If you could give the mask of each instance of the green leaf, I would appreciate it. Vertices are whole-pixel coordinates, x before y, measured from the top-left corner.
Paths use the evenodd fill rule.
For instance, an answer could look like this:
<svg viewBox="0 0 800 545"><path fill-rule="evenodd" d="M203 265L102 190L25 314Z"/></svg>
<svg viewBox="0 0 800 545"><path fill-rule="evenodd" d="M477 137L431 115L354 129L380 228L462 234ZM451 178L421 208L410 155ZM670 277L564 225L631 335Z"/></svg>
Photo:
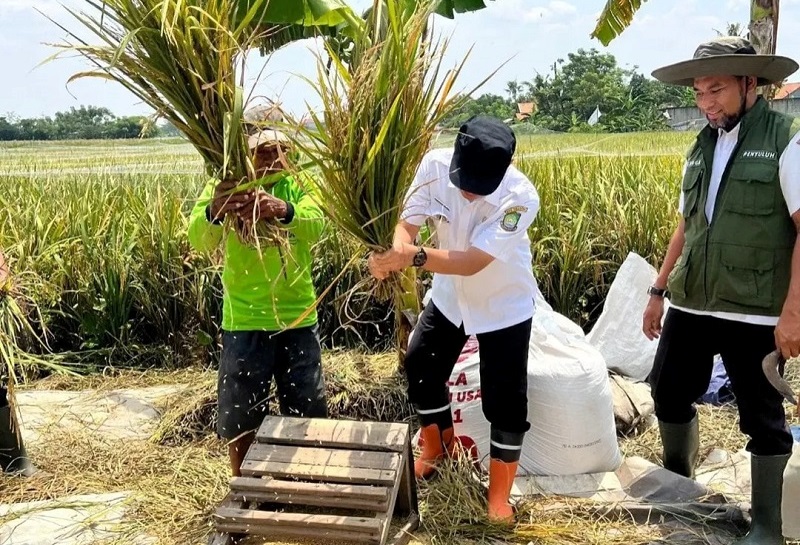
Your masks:
<svg viewBox="0 0 800 545"><path fill-rule="evenodd" d="M615 38L621 34L631 23L635 14L646 0L608 0L601 14L598 19L597 24L590 37L596 38L606 47Z"/></svg>
<svg viewBox="0 0 800 545"><path fill-rule="evenodd" d="M349 5L342 0L270 0L256 18L266 23L277 24L298 24L306 26L335 26L347 22L353 13ZM240 7L241 11L249 10L255 0L240 0Z"/></svg>
<svg viewBox="0 0 800 545"><path fill-rule="evenodd" d="M451 19L454 18L454 13L463 13L475 11L486 8L486 6L483 0L442 0L436 8L436 13L443 16Z"/></svg>

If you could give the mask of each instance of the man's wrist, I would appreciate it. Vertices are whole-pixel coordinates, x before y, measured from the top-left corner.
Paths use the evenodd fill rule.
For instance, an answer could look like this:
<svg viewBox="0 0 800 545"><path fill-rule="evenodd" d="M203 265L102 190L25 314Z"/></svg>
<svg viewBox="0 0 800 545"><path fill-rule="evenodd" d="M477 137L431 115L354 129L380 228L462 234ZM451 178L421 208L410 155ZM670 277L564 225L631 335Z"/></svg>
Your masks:
<svg viewBox="0 0 800 545"><path fill-rule="evenodd" d="M660 297L661 298L666 297L670 294L666 288L661 288L654 284L654 285L649 286L646 293L650 296Z"/></svg>
<svg viewBox="0 0 800 545"><path fill-rule="evenodd" d="M421 267L425 265L427 261L428 257L426 250L421 246L418 247L411 245L413 252L411 262L412 266L417 267Z"/></svg>

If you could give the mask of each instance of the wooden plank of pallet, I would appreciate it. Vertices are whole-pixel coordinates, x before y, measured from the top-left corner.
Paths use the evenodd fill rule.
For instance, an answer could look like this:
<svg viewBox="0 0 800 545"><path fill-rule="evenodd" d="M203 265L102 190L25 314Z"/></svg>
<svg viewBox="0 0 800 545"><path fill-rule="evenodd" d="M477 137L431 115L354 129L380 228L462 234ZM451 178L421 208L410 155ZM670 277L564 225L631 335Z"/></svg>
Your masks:
<svg viewBox="0 0 800 545"><path fill-rule="evenodd" d="M391 495L390 496L388 508L382 518L383 521L380 540L381 545L385 543L390 530L392 515L394 512L398 497L403 492L399 489L406 473L406 471L396 471ZM406 462L406 456L401 456L403 462ZM408 465L405 466L407 469Z"/></svg>
<svg viewBox="0 0 800 545"><path fill-rule="evenodd" d="M376 511L387 511L389 502L389 489L385 487L289 481L267 478L236 477L230 480L231 495L234 499L250 502L271 502L275 503Z"/></svg>
<svg viewBox="0 0 800 545"><path fill-rule="evenodd" d="M241 469L242 475L251 477L258 476L269 476L300 480L319 481L325 481L335 483L351 483L377 485L392 486L399 472L382 470L341 467L331 467L319 465L273 462L258 462L245 460L242 464Z"/></svg>
<svg viewBox="0 0 800 545"><path fill-rule="evenodd" d="M420 520L419 515L415 513L411 513L405 525L399 529L390 542L390 545L406 545L412 537L412 533L419 527Z"/></svg>
<svg viewBox="0 0 800 545"><path fill-rule="evenodd" d="M328 498L311 495L297 494L290 494L280 495L272 493L254 492L241 492L233 494L233 498L248 502L266 502L297 506L308 506L355 510L360 511L370 511L378 513L386 512L389 501L379 502L349 498Z"/></svg>
<svg viewBox="0 0 800 545"><path fill-rule="evenodd" d="M266 416L256 434L256 441L275 444L285 444L369 450L390 450L396 452L403 452L408 438L408 424L352 421Z"/></svg>
<svg viewBox="0 0 800 545"><path fill-rule="evenodd" d="M234 541L232 537L229 533L221 531L217 531L209 537L208 545L233 545Z"/></svg>
<svg viewBox="0 0 800 545"><path fill-rule="evenodd" d="M374 518L298 513L285 513L229 508L218 508L214 515L218 530L222 527L235 528L229 532L243 532L252 533L254 528L264 528L271 531L286 530L301 530L314 531L318 534L331 531L342 532L371 539L378 539L383 529L381 520Z"/></svg>
<svg viewBox="0 0 800 545"><path fill-rule="evenodd" d="M231 525L225 524L218 525L219 531L253 535L257 535L268 536L272 539L280 538L283 539L298 539L302 540L311 539L315 541L320 540L325 540L330 543L337 544L344 542L366 543L376 545L380 545L378 538L362 534L343 531L331 530L316 530L299 528L254 526L243 528L236 524Z"/></svg>
<svg viewBox="0 0 800 545"><path fill-rule="evenodd" d="M235 541L233 535L230 533L217 529L217 531L211 534L208 539L208 545L233 545ZM234 499L233 495L230 491L220 504L220 507L241 509L245 506L244 502Z"/></svg>
<svg viewBox="0 0 800 545"><path fill-rule="evenodd" d="M292 446L261 443L254 443L247 452L245 460L255 461L294 463L372 469L397 470L400 466L400 458L395 452L388 452Z"/></svg>
<svg viewBox="0 0 800 545"><path fill-rule="evenodd" d="M230 480L230 488L233 493L246 492L272 493L283 494L296 493L337 499L345 497L367 501L382 502L389 501L389 489L384 487L328 483L319 483L287 481L269 478L235 477Z"/></svg>
<svg viewBox="0 0 800 545"><path fill-rule="evenodd" d="M414 466L413 453L410 440L407 445L400 470L402 474L397 496L395 507L395 513L401 515L407 515L419 512L416 482L414 474Z"/></svg>

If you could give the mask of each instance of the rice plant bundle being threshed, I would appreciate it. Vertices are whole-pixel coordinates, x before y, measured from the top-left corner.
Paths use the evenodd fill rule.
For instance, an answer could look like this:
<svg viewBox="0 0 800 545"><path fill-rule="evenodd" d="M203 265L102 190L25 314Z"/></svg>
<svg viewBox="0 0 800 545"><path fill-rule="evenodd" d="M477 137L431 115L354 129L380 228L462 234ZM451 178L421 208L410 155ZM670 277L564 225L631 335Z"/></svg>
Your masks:
<svg viewBox="0 0 800 545"><path fill-rule="evenodd" d="M95 65L97 69L76 74L69 81L84 77L99 77L120 83L183 133L203 157L208 175L220 180L253 181L256 176L244 126L244 110L247 102L244 92L244 61L247 52L269 39L268 32L281 32L280 28L261 22L270 0L85 0L91 14L67 10L102 43L96 45L87 43L74 32L59 25L75 43L63 44L58 47L81 54ZM259 234L278 243L283 236L276 225L260 223ZM293 0L302 12L302 1ZM240 189L247 188L247 183L240 183ZM241 69L238 74L236 68L241 62Z"/></svg>
<svg viewBox="0 0 800 545"><path fill-rule="evenodd" d="M423 156L428 150L438 123L471 93L451 93L464 62L446 73L441 70L442 56L448 42L430 39L429 22L438 5L437 1L375 0L363 31L354 36L350 57L344 59L331 47L318 60L317 78L311 83L319 94L321 105L319 113L311 113L311 123L299 126L293 137L296 147L321 169L321 180L317 189L320 205L332 221L371 251L383 251L391 247L404 198ZM375 295L384 300L394 297L399 308L408 307L403 302L413 288L413 275L410 288L407 276L396 275L376 286ZM331 70L325 67L329 57Z"/></svg>

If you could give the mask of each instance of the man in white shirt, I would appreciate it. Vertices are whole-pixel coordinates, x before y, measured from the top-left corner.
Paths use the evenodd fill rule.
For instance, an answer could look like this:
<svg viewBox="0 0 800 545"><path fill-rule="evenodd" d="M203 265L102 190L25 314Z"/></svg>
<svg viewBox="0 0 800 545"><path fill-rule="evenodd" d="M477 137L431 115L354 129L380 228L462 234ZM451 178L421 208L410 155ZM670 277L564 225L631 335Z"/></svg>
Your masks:
<svg viewBox="0 0 800 545"><path fill-rule="evenodd" d="M685 162L679 207L681 216L654 284L648 291L650 298L643 315L643 331L649 339L660 338L650 378L662 440L664 468L693 478L699 451L699 428L694 402L707 390L715 355L720 354L731 381L738 408L741 431L749 437L752 476L751 531L740 545L782 544L780 512L782 475L793 446L779 392L767 380L760 365L764 357L778 347L784 358L800 356L800 121L771 110L756 91L758 86L780 82L799 67L791 58L758 54L747 40L737 37L721 37L698 46L693 59L655 70L652 75L664 83L694 87L698 107L705 114L709 124L701 131ZM672 303L662 326L663 298L666 294Z"/></svg>
<svg viewBox="0 0 800 545"><path fill-rule="evenodd" d="M524 437L530 426L527 420L527 361L536 287L527 232L539 209L539 197L532 183L511 164L517 141L509 126L491 117L475 116L461 127L453 149L432 150L424 157L408 194L391 250L369 257L370 272L380 280L395 272L414 265L434 273L431 300L421 314L405 358L409 398L416 408L422 427L422 454L414 463L417 479L433 476L436 462L452 454L456 444L446 382L469 336L477 335L481 357L480 374L483 411L491 426L490 469L488 512L491 519L508 520L514 516L508 498L517 469ZM421 225L430 217L435 224L440 248L423 248L414 244Z"/></svg>

